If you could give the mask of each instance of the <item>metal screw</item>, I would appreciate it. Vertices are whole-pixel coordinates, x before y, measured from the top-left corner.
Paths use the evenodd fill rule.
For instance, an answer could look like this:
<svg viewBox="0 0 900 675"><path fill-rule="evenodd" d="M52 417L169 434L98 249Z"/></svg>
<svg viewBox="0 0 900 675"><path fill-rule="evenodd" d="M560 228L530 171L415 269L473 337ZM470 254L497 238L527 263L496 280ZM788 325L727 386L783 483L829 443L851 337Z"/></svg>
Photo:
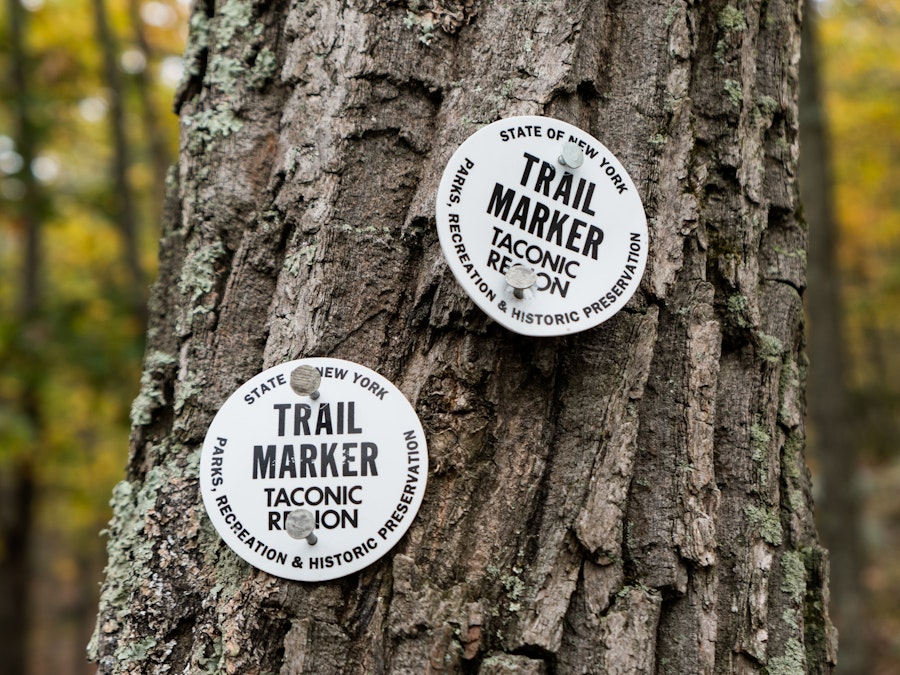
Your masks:
<svg viewBox="0 0 900 675"><path fill-rule="evenodd" d="M576 143L569 141L564 143L561 154L558 159L560 164L577 170L584 162L584 152Z"/></svg>
<svg viewBox="0 0 900 675"><path fill-rule="evenodd" d="M300 509L291 512L286 519L285 529L290 536L295 539L305 539L311 545L317 544L317 536L312 532L315 528L315 516L311 511L304 509Z"/></svg>
<svg viewBox="0 0 900 675"><path fill-rule="evenodd" d="M513 295L520 300L524 298L524 290L532 287L536 281L536 273L531 269L523 265L514 265L506 272L505 279L514 290Z"/></svg>
<svg viewBox="0 0 900 675"><path fill-rule="evenodd" d="M290 385L294 392L301 396L308 396L314 400L318 399L320 395L318 389L321 382L321 375L317 369L308 365L301 365L293 370L290 377Z"/></svg>

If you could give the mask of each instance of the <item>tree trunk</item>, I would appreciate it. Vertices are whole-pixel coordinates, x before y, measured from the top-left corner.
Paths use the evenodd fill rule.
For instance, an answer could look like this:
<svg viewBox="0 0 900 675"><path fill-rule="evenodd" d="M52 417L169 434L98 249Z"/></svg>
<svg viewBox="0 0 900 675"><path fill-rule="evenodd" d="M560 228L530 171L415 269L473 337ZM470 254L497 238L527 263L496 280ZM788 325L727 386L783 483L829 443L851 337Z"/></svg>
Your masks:
<svg viewBox="0 0 900 675"><path fill-rule="evenodd" d="M318 1L261 5L229 0L195 7L186 64L190 78L179 91L183 150L168 198L141 393L132 408L134 427L127 479L114 491L107 574L92 651L103 672L358 673L609 673L828 672L836 657L828 613L827 555L817 543L804 458L802 316L805 244L796 191L799 6L777 1L742 8L612 2L396 3ZM341 580L315 584L286 581L252 569L220 541L200 502L197 471L200 445L214 413L239 384L269 365L305 356L335 356L370 366L397 384L415 406L428 436L431 469L424 504L403 541L376 564ZM480 125L514 114L544 114L574 123L600 139L626 166L644 198L652 239L647 274L627 308L601 326L572 336L540 339L518 336L492 323L463 295L443 261L434 227L434 195L452 150Z"/></svg>
<svg viewBox="0 0 900 675"><path fill-rule="evenodd" d="M146 66L134 73L134 83L139 102L153 180L154 211L152 221L156 224L161 213L161 205L165 192L165 184L171 159L167 144L169 137L163 130L157 111L157 102L154 97L153 80L149 70L155 55L147 38L140 12L141 0L128 0L128 12L134 40L137 48L146 60Z"/></svg>
<svg viewBox="0 0 900 675"><path fill-rule="evenodd" d="M844 314L837 254L839 233L835 222L832 201L831 157L819 83L819 60L814 22L811 16L804 24L801 75L801 141L803 150L800 175L800 182L806 219L809 224L809 274L811 285L805 301L811 326L809 345L810 420L814 431L814 452L821 468L822 498L819 510L822 538L832 549L832 579L834 622L841 632L841 673L863 675L872 672L870 635L862 577L865 557L861 531L862 524L859 487L859 432L849 406L846 376L842 318Z"/></svg>
<svg viewBox="0 0 900 675"><path fill-rule="evenodd" d="M31 441L22 448L4 448L0 450L0 536L0 644L4 668L12 675L26 672L28 659L27 640L31 615L31 592L34 579L32 553L35 523L37 476L45 431L41 402L46 325L42 314L42 239L45 201L31 168L38 145L38 132L33 117L33 104L30 83L33 76L27 42L27 13L18 1L9 0L6 7L9 24L10 120L16 148L22 160L22 168L18 173L24 189L18 213L10 202L2 206L15 214L24 242L13 315L18 319L12 326L11 349L0 357L0 371L12 375L13 387L6 387L0 406L6 420L20 418Z"/></svg>
<svg viewBox="0 0 900 675"><path fill-rule="evenodd" d="M105 0L92 0L98 42L101 49L104 75L110 100L110 126L113 155L110 167L110 176L114 189L114 220L122 235L123 247L123 260L130 283L130 295L140 315L146 301L145 282L139 254L138 220L135 209L135 201L129 177L130 159L130 144L126 133L125 94L119 70L117 42L110 26Z"/></svg>

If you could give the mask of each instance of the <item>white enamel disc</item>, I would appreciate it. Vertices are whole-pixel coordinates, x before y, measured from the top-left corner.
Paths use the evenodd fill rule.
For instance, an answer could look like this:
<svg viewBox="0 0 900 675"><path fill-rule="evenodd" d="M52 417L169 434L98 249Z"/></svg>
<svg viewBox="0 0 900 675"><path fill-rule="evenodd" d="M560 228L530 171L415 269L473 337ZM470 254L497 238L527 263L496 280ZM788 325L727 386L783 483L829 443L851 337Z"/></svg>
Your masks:
<svg viewBox="0 0 900 675"><path fill-rule="evenodd" d="M622 309L638 288L647 260L648 228L640 196L624 167L601 142L571 124L538 115L503 119L478 130L457 149L445 169L437 195L437 227L444 256L459 283L478 306L500 324L517 333L534 336L552 336L574 333L597 325ZM533 270L534 285L516 292L506 275L519 264ZM523 278L514 269L512 280Z"/></svg>
<svg viewBox="0 0 900 675"><path fill-rule="evenodd" d="M309 358L281 364L260 373L237 389L227 400L211 423L201 451L200 480L203 503L218 533L235 552L253 566L280 577L305 581L323 581L354 573L384 556L407 531L421 504L427 481L428 455L423 429L411 404L391 382L364 366L334 358ZM290 376L300 366L313 366L321 375L316 398L293 391Z"/></svg>

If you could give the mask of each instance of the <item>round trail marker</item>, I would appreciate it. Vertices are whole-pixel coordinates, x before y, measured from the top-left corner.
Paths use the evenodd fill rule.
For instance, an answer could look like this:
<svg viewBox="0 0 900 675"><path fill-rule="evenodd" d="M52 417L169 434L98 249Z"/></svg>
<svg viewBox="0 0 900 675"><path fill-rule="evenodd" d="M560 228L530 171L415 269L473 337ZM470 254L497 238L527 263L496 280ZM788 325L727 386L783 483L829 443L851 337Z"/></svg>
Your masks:
<svg viewBox="0 0 900 675"><path fill-rule="evenodd" d="M362 365L334 358L310 358L284 363L260 373L241 386L226 400L209 427L201 452L200 481L203 502L214 526L227 545L251 565L276 576L303 581L324 581L354 573L380 559L401 539L414 519L423 498L427 480L428 456L423 428L411 404L390 381Z"/></svg>
<svg viewBox="0 0 900 675"><path fill-rule="evenodd" d="M572 124L541 116L520 116L497 121L475 132L454 152L444 172L436 198L437 228L443 253L456 279L471 298L486 314L511 331L530 336L561 336L594 327L623 308L639 286L647 261L648 233L645 213L635 185L620 161L599 141ZM508 273L519 265L534 273L534 283L525 289L514 284L524 276L515 271L511 282Z"/></svg>

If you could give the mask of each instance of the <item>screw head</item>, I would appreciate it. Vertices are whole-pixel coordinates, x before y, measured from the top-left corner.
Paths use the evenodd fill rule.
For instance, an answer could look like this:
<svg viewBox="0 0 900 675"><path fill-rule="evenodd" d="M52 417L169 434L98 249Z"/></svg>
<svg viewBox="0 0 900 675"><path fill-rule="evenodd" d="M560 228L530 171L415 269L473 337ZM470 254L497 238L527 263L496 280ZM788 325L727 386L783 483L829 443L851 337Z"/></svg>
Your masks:
<svg viewBox="0 0 900 675"><path fill-rule="evenodd" d="M524 290L532 287L536 281L536 273L530 268L523 265L514 265L506 272L505 279L510 286L518 290Z"/></svg>
<svg viewBox="0 0 900 675"><path fill-rule="evenodd" d="M584 159L584 151L575 143L571 141L564 143L558 162L563 165L571 168L576 169L583 165Z"/></svg>
<svg viewBox="0 0 900 675"><path fill-rule="evenodd" d="M300 365L291 372L290 381L290 386L294 392L301 396L308 396L315 400L319 396L318 389L322 379L320 374L316 368L308 365Z"/></svg>
<svg viewBox="0 0 900 675"><path fill-rule="evenodd" d="M536 274L532 269L522 265L515 265L506 272L505 278L509 286L513 288L513 294L516 299L525 299L525 289L531 288L536 283Z"/></svg>
<svg viewBox="0 0 900 675"><path fill-rule="evenodd" d="M315 536L313 533L315 526L315 516L311 511L304 509L298 509L288 514L285 523L285 529L289 536L295 539L307 539L311 544L315 542ZM314 539L311 542L310 538Z"/></svg>

